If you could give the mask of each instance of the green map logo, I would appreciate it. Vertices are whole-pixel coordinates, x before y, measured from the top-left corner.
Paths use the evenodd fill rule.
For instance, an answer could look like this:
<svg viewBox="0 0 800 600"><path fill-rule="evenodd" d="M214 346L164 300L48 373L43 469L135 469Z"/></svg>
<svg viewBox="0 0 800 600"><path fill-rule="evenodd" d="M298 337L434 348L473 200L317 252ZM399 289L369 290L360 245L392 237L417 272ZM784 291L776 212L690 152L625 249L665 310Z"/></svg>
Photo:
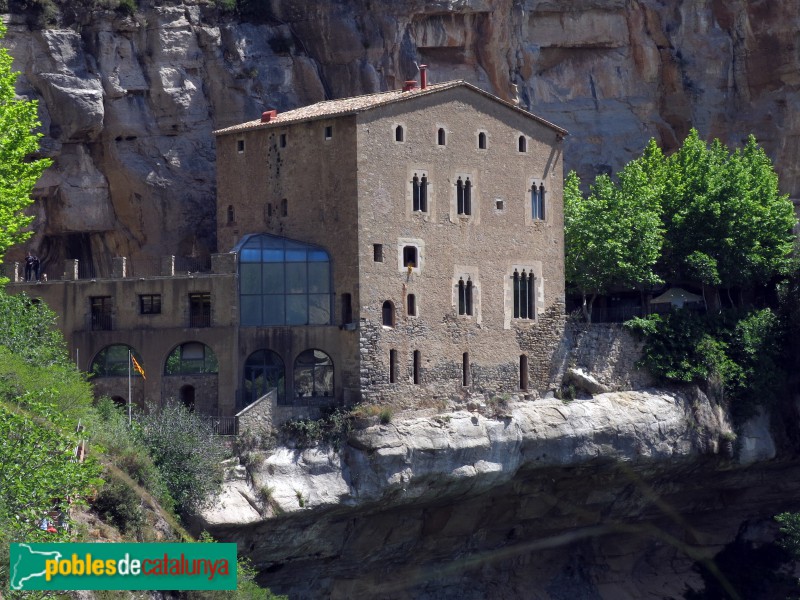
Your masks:
<svg viewBox="0 0 800 600"><path fill-rule="evenodd" d="M237 582L237 557L235 544L165 543L19 543L10 545L10 588L14 590L235 590Z"/></svg>

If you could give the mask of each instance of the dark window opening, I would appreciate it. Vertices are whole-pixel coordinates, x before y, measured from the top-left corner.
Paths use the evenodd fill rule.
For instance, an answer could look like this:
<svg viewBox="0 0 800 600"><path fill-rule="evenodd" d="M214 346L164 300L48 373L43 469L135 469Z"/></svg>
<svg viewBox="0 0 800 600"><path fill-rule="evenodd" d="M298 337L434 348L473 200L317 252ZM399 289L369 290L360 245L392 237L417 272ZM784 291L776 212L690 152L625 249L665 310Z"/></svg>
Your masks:
<svg viewBox="0 0 800 600"><path fill-rule="evenodd" d="M266 214L267 218L272 218L273 208L271 203L268 203L265 208L266 210Z"/></svg>
<svg viewBox="0 0 800 600"><path fill-rule="evenodd" d="M288 216L288 200L285 198L281 200L281 212L284 217Z"/></svg>
<svg viewBox="0 0 800 600"><path fill-rule="evenodd" d="M485 133L484 132L480 132L478 136L478 148L481 149L486 149L487 147L487 138Z"/></svg>
<svg viewBox="0 0 800 600"><path fill-rule="evenodd" d="M444 128L440 128L439 127L437 136L438 144L442 146L446 145L446 133Z"/></svg>
<svg viewBox="0 0 800 600"><path fill-rule="evenodd" d="M536 184L533 182L531 190L531 204L532 218L535 220L545 220L545 189L543 183L537 188Z"/></svg>
<svg viewBox="0 0 800 600"><path fill-rule="evenodd" d="M139 296L140 308L140 314L161 314L161 294L146 294Z"/></svg>
<svg viewBox="0 0 800 600"><path fill-rule="evenodd" d="M504 200L500 199L496 199L495 202L496 206L496 210L500 211L504 210Z"/></svg>
<svg viewBox="0 0 800 600"><path fill-rule="evenodd" d="M534 276L532 272L528 274L524 269L521 275L516 269L513 276L513 284L514 318L525 319L534 319Z"/></svg>
<svg viewBox="0 0 800 600"><path fill-rule="evenodd" d="M398 125L395 130L395 141L398 142L403 142L404 140L404 131L402 126Z"/></svg>
<svg viewBox="0 0 800 600"><path fill-rule="evenodd" d="M416 172L412 179L412 187L413 211L418 212L427 212L427 193L428 179L425 173L420 178Z"/></svg>
<svg viewBox="0 0 800 600"><path fill-rule="evenodd" d="M237 141L237 152L240 153L244 153L245 147L245 141L242 139L238 140Z"/></svg>
<svg viewBox="0 0 800 600"><path fill-rule="evenodd" d="M96 331L101 330L112 330L112 298L109 296L101 297L90 297L91 317L91 329Z"/></svg>
<svg viewBox="0 0 800 600"><path fill-rule="evenodd" d="M460 315L473 315L473 285L470 278L465 283L462 277L460 278L458 286L459 312Z"/></svg>
<svg viewBox="0 0 800 600"><path fill-rule="evenodd" d="M408 294L407 299L407 312L408 316L416 316L417 312L416 311L416 300L414 294Z"/></svg>
<svg viewBox="0 0 800 600"><path fill-rule="evenodd" d="M283 133L285 134L280 134L280 147L282 148L286 147L287 143L287 134Z"/></svg>
<svg viewBox="0 0 800 600"><path fill-rule="evenodd" d="M343 293L341 297L342 313L342 323L347 324L351 323L353 319L352 304L352 298L350 293Z"/></svg>
<svg viewBox="0 0 800 600"><path fill-rule="evenodd" d="M413 353L413 383L418 386L421 382L421 354L419 350L415 350Z"/></svg>
<svg viewBox="0 0 800 600"><path fill-rule="evenodd" d="M284 362L278 354L270 350L259 350L250 355L245 363L244 372L244 382L243 405L249 405L267 393L272 389L276 390L278 405L290 404L286 401L285 386L285 371Z"/></svg>
<svg viewBox="0 0 800 600"><path fill-rule="evenodd" d="M332 138L332 134L333 130L332 126L326 126L324 130L325 139L328 140Z"/></svg>
<svg viewBox="0 0 800 600"><path fill-rule="evenodd" d="M393 303L388 300L383 303L382 310L382 322L384 326L391 327L395 327L395 309Z"/></svg>
<svg viewBox="0 0 800 600"><path fill-rule="evenodd" d="M462 386L466 387L470 385L470 372L469 353L464 352L462 358Z"/></svg>
<svg viewBox="0 0 800 600"><path fill-rule="evenodd" d="M529 385L528 363L528 359L527 355L520 355L520 377L519 386L521 390L527 390Z"/></svg>
<svg viewBox="0 0 800 600"><path fill-rule="evenodd" d="M131 357L135 358L139 365L144 367L145 364L140 354L129 346L122 344L115 344L103 348L95 357L92 361L90 366L89 371L94 377L124 377L137 375L133 368Z"/></svg>
<svg viewBox="0 0 800 600"><path fill-rule="evenodd" d="M211 298L210 293L191 293L189 297L190 312L189 327L211 327Z"/></svg>
<svg viewBox="0 0 800 600"><path fill-rule="evenodd" d="M195 407L195 388L190 385L186 385L181 387L179 392L180 398L181 403L191 412L193 412Z"/></svg>
<svg viewBox="0 0 800 600"><path fill-rule="evenodd" d="M462 181L461 177L459 177L456 183L457 203L457 213L460 215L471 215L471 191L472 185L468 176L465 181Z"/></svg>
<svg viewBox="0 0 800 600"><path fill-rule="evenodd" d="M373 258L374 262L383 262L383 244L373 244Z"/></svg>
<svg viewBox="0 0 800 600"><path fill-rule="evenodd" d="M403 249L403 265L407 267L418 268L418 254L416 246L405 246Z"/></svg>
<svg viewBox="0 0 800 600"><path fill-rule="evenodd" d="M230 224L234 223L235 219L235 215L234 208L231 204L227 208L227 223Z"/></svg>
<svg viewBox="0 0 800 600"><path fill-rule="evenodd" d="M390 383L397 383L397 350L391 348L390 352L389 363L389 379Z"/></svg>
<svg viewBox="0 0 800 600"><path fill-rule="evenodd" d="M527 151L527 141L525 137L525 136L520 135L518 141L518 151L522 153L523 153Z"/></svg>

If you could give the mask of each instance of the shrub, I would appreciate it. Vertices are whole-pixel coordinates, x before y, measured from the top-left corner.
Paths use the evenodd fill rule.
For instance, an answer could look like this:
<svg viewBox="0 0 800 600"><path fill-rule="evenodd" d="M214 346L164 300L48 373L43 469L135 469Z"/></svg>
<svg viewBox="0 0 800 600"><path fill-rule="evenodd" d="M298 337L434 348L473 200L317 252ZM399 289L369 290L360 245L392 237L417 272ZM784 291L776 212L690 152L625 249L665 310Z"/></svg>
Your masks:
<svg viewBox="0 0 800 600"><path fill-rule="evenodd" d="M186 515L196 513L210 501L213 494L219 490L223 479L223 469L220 463L227 456L227 451L208 425L195 414L177 402L169 402L159 409L151 406L149 412L137 417L138 425L137 433L140 441L147 447L154 462L161 474L178 510Z"/></svg>
<svg viewBox="0 0 800 600"><path fill-rule="evenodd" d="M293 443L296 447L305 448L323 444L329 444L337 451L353 429L353 412L339 408L335 408L318 419L295 419L285 422L280 429L285 441Z"/></svg>
<svg viewBox="0 0 800 600"><path fill-rule="evenodd" d="M134 490L124 482L111 480L101 490L92 504L93 508L103 519L108 521L126 534L132 533L138 536L144 523L144 513L142 509L142 500Z"/></svg>

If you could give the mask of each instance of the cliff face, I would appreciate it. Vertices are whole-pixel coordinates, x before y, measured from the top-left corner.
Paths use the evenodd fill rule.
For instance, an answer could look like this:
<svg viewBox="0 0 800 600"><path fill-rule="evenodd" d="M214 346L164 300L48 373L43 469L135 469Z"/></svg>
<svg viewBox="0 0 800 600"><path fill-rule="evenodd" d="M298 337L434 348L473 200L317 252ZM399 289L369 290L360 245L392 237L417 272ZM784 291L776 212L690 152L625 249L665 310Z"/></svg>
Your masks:
<svg viewBox="0 0 800 600"><path fill-rule="evenodd" d="M800 16L791 2L699 0L666 3L658 0L456 0L394 2L386 0L264 2L258 22L241 22L205 3L190 1L162 7L143 2L134 18L107 11L72 11L49 29L31 29L23 15L10 15L6 42L22 75L18 92L39 100L44 133L43 153L56 160L36 189L36 236L31 243L56 272L63 258L78 258L105 265L113 254L149 259L166 253L203 255L215 250L215 186L213 129L256 117L265 108L287 109L320 100L399 87L403 80L416 77L415 62L429 64L431 81L464 78L508 100L518 97L524 106L571 131L565 147L565 165L586 177L618 168L638 153L651 135L673 149L691 127L735 145L753 131L776 163L785 193L799 195L797 92L800 81L800 58L796 37Z"/></svg>
<svg viewBox="0 0 800 600"><path fill-rule="evenodd" d="M713 590L716 581L731 586L741 598L755 598L723 568L712 582L704 581L701 566L731 543L752 549L769 545L777 532L771 516L790 507L797 488L797 462L763 462L775 457L775 447L762 419L750 423L739 435L737 461L726 453L719 432L728 430L720 411L698 392L688 395L653 392L613 392L567 403L555 399L513 403L500 410L459 410L439 415L396 418L391 423L364 428L351 435L339 452L322 449L294 450L286 448L249 454L247 471L227 480L224 493L204 516L202 527L221 539L237 542L261 573L263 583L294 598L626 598L682 598L687 590ZM783 597L765 583L766 598Z"/></svg>

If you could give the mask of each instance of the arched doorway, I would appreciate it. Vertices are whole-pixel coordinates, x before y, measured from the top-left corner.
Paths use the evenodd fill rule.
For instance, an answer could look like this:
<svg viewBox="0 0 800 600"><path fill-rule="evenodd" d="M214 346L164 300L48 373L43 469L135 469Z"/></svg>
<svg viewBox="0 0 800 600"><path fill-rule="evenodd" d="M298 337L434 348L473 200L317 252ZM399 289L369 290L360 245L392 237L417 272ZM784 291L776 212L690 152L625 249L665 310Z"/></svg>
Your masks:
<svg viewBox="0 0 800 600"><path fill-rule="evenodd" d="M190 411L194 412L195 402L195 390L194 386L189 385L185 385L180 388L179 394L181 403Z"/></svg>
<svg viewBox="0 0 800 600"><path fill-rule="evenodd" d="M278 404L286 404L285 383L285 371L284 362L278 354L270 350L257 350L249 356L244 367L243 398L243 405L247 406L265 394L271 389L276 389Z"/></svg>

